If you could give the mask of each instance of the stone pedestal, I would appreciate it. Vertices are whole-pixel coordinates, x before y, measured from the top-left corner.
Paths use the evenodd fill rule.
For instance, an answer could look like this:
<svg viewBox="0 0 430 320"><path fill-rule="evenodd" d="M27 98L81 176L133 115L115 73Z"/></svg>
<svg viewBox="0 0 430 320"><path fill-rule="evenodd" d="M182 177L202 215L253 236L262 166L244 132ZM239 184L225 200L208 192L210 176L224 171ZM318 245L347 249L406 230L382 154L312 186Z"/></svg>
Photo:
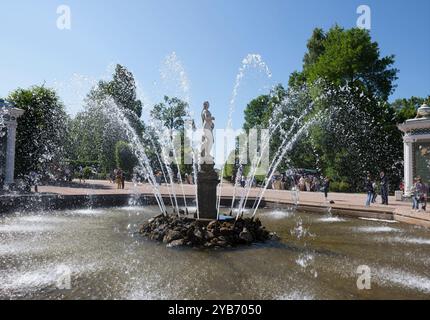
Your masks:
<svg viewBox="0 0 430 320"><path fill-rule="evenodd" d="M197 175L198 201L199 217L203 219L211 219L216 220L217 216L217 186L219 183L219 178L217 173L214 169L214 164L202 164L200 170Z"/></svg>

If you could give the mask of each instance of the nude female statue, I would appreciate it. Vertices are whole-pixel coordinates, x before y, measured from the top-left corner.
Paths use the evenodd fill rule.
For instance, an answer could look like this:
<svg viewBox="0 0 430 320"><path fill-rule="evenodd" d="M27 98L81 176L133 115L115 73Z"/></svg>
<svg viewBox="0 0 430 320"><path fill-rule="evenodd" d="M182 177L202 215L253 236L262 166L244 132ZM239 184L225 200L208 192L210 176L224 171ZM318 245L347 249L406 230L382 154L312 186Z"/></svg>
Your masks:
<svg viewBox="0 0 430 320"><path fill-rule="evenodd" d="M215 118L214 118L209 110L209 102L205 101L203 105L203 109L201 115L203 126L202 146L201 151L201 163L205 163L212 164L213 162L213 158L210 153L212 149L214 142L213 130L214 128L214 122Z"/></svg>

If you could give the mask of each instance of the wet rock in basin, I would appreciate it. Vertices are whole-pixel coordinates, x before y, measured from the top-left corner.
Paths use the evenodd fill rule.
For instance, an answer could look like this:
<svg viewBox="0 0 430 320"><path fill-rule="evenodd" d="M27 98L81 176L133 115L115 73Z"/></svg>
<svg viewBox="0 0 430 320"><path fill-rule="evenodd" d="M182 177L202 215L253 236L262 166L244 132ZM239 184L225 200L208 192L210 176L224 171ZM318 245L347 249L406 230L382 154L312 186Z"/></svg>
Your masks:
<svg viewBox="0 0 430 320"><path fill-rule="evenodd" d="M226 222L214 221L209 222L209 223L185 217L171 216L165 216L161 215L151 219L142 225L139 232L143 236L152 240L165 243L170 247L187 246L191 247L212 248L226 248L241 245L249 245L253 243L262 242L269 240L276 241L280 238L275 233L271 233L266 230L259 219L243 218Z"/></svg>

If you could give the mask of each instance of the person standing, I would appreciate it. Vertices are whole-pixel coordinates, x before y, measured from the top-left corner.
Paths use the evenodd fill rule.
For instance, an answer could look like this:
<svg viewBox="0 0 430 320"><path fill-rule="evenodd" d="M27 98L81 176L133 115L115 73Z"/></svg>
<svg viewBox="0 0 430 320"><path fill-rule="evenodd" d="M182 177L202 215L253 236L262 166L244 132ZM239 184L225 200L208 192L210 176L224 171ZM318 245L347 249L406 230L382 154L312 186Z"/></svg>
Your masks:
<svg viewBox="0 0 430 320"><path fill-rule="evenodd" d="M301 176L299 180L299 189L301 192L305 191L305 180L303 176Z"/></svg>
<svg viewBox="0 0 430 320"><path fill-rule="evenodd" d="M85 182L84 171L82 166L79 166L78 171L79 184L80 183L82 183L82 180L84 184Z"/></svg>
<svg viewBox="0 0 430 320"><path fill-rule="evenodd" d="M420 200L422 204L422 210L426 212L427 198L429 192L429 188L428 184L424 183L422 183L422 194Z"/></svg>
<svg viewBox="0 0 430 320"><path fill-rule="evenodd" d="M330 187L330 181L329 177L326 177L323 182L323 190L326 202L327 200L328 202L328 194Z"/></svg>
<svg viewBox="0 0 430 320"><path fill-rule="evenodd" d="M386 177L385 172L382 171L380 174L381 182L380 187L381 185L381 192L382 204L384 205L388 205L388 201L389 185L387 175Z"/></svg>
<svg viewBox="0 0 430 320"><path fill-rule="evenodd" d="M121 189L122 181L122 170L118 168L116 174L116 179L117 189Z"/></svg>
<svg viewBox="0 0 430 320"><path fill-rule="evenodd" d="M159 186L161 185L162 181L161 176L161 172L159 171L158 170L155 174L155 183Z"/></svg>
<svg viewBox="0 0 430 320"><path fill-rule="evenodd" d="M309 176L306 176L305 179L305 187L307 192L311 191L311 184Z"/></svg>
<svg viewBox="0 0 430 320"><path fill-rule="evenodd" d="M121 181L121 189L125 189L125 174L122 170Z"/></svg>
<svg viewBox="0 0 430 320"><path fill-rule="evenodd" d="M374 195L374 191L373 182L371 178L370 174L369 174L366 179L365 185L365 189L367 193L366 207L369 207L372 201Z"/></svg>
<svg viewBox="0 0 430 320"><path fill-rule="evenodd" d="M380 185L375 181L373 181L373 184L372 184L374 192L373 191L372 203L376 203L376 201L378 194L380 191Z"/></svg>
<svg viewBox="0 0 430 320"><path fill-rule="evenodd" d="M414 183L411 190L412 192L412 210L417 210L419 209L420 195L422 191L422 187L419 176L413 180L415 181Z"/></svg>

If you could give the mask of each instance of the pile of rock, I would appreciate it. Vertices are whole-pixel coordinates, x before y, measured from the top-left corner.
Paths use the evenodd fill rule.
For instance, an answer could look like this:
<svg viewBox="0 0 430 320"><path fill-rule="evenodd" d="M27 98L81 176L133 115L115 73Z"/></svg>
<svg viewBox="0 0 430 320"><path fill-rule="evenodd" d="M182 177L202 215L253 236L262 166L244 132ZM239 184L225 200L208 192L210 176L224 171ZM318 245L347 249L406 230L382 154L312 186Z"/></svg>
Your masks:
<svg viewBox="0 0 430 320"><path fill-rule="evenodd" d="M179 246L219 248L233 247L239 245L247 245L258 242L263 242L270 239L274 240L278 239L277 234L268 232L262 225L260 219L241 218L236 221L220 222L222 221L212 221L207 224L201 221L185 217L169 216L160 215L150 220L146 223L142 225L139 232L143 236L153 240L165 243L172 247Z"/></svg>

